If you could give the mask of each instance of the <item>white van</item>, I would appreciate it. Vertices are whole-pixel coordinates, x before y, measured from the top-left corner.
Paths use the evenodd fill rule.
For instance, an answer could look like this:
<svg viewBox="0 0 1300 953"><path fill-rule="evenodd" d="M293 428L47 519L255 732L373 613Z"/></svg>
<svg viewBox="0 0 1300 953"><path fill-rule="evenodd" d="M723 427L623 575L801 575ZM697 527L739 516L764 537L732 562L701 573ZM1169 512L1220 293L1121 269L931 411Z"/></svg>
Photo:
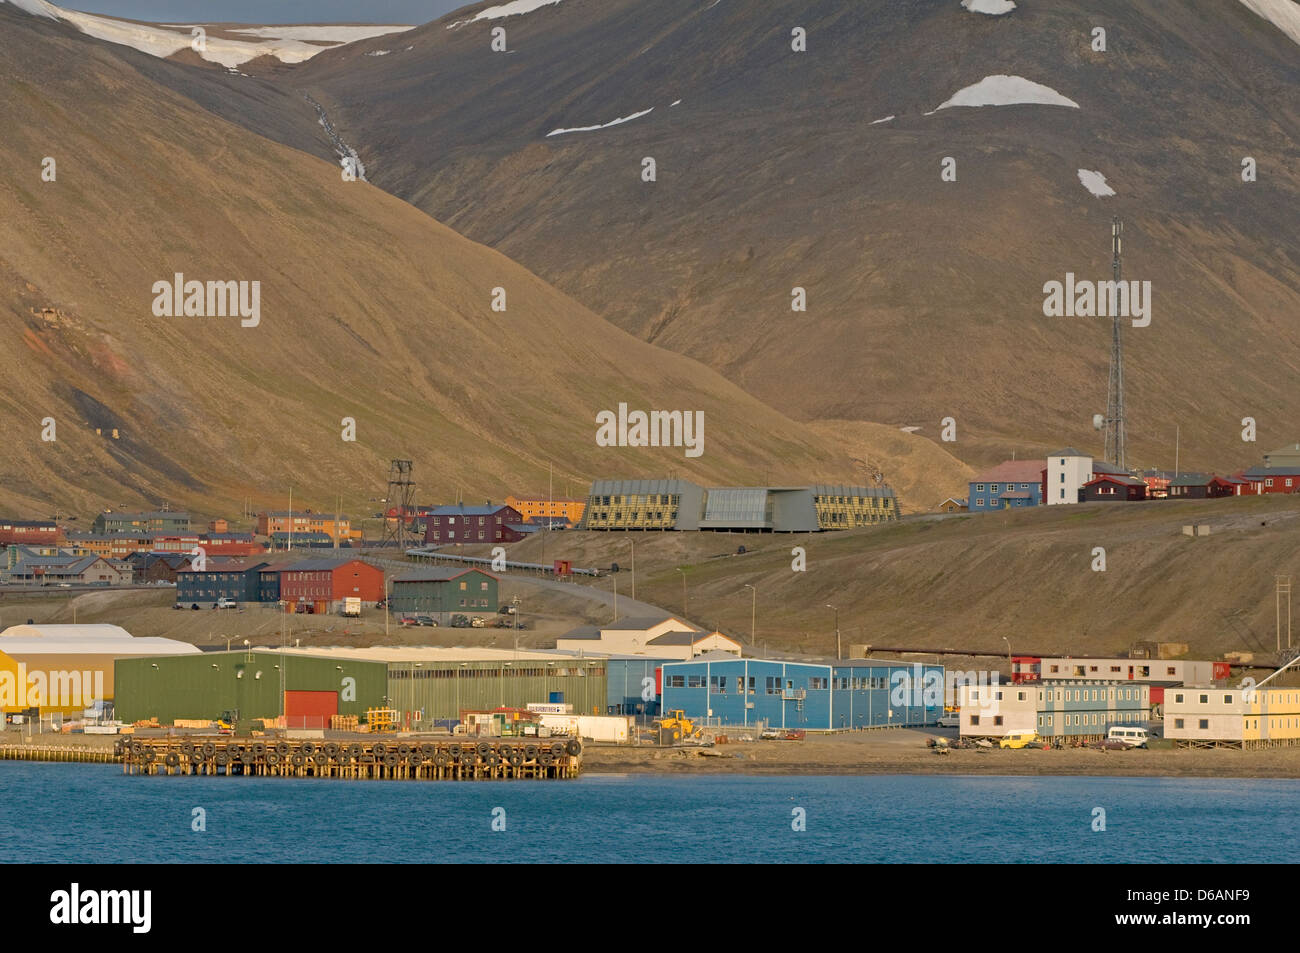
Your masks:
<svg viewBox="0 0 1300 953"><path fill-rule="evenodd" d="M1118 741L1133 747L1146 747L1149 739L1149 734L1146 728L1128 726L1113 726L1108 730L1107 741Z"/></svg>

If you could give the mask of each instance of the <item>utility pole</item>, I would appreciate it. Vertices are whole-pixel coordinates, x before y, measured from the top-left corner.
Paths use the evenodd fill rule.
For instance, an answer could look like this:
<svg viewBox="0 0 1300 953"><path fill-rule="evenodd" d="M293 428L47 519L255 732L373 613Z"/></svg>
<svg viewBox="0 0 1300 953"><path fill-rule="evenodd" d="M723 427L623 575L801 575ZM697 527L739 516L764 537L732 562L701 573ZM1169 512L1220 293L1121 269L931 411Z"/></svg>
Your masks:
<svg viewBox="0 0 1300 953"><path fill-rule="evenodd" d="M1105 454L1107 461L1122 469L1126 469L1125 454L1126 431L1122 339L1122 329L1120 309L1116 306L1113 318L1110 371L1105 426ZM1123 222L1116 216L1112 221L1112 260L1113 278L1116 289L1120 288ZM1111 303L1117 303L1119 291Z"/></svg>
<svg viewBox="0 0 1300 953"><path fill-rule="evenodd" d="M636 599L636 593L635 558L635 542L634 538L629 538L629 542L631 546L632 597L634 602Z"/></svg>
<svg viewBox="0 0 1300 953"><path fill-rule="evenodd" d="M1280 654L1282 647L1282 621L1283 603L1285 603L1286 615L1287 648L1292 647L1291 626L1291 577L1287 575L1276 575L1275 580L1276 634L1277 642L1277 650Z"/></svg>
<svg viewBox="0 0 1300 953"><path fill-rule="evenodd" d="M824 607L830 608L834 611L835 615L836 656L837 661L842 659L841 634L838 619L838 607L828 604Z"/></svg>
<svg viewBox="0 0 1300 953"><path fill-rule="evenodd" d="M292 540L294 519L293 518L293 501L292 503L293 489L291 485L289 488L289 504L288 521L289 527L287 541L287 551L292 551Z"/></svg>
<svg viewBox="0 0 1300 953"><path fill-rule="evenodd" d="M751 607L751 650L756 644L755 633L756 635L756 597L757 589L752 585L747 584L743 587L750 590L752 594Z"/></svg>

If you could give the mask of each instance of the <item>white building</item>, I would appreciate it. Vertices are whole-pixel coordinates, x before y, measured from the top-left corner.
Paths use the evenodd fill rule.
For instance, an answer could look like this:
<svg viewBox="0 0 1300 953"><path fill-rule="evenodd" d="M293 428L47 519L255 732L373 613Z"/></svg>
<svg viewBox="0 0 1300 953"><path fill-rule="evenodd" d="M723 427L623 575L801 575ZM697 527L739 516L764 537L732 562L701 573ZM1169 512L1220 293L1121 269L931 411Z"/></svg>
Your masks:
<svg viewBox="0 0 1300 953"><path fill-rule="evenodd" d="M675 617L660 618L624 618L606 627L582 626L557 639L556 649L590 655L620 655L643 656L686 661L710 651L721 651L737 656L741 654L741 643L719 632L705 632L698 627Z"/></svg>
<svg viewBox="0 0 1300 953"><path fill-rule="evenodd" d="M1047 480L1045 504L1050 505L1073 504L1079 502L1079 492L1083 485L1093 479L1093 457L1068 446L1049 455L1047 459Z"/></svg>
<svg viewBox="0 0 1300 953"><path fill-rule="evenodd" d="M1227 745L1235 747L1258 747L1277 744L1300 745L1300 688L1293 687L1250 689L1237 688L1171 689L1165 694L1164 737L1185 745Z"/></svg>

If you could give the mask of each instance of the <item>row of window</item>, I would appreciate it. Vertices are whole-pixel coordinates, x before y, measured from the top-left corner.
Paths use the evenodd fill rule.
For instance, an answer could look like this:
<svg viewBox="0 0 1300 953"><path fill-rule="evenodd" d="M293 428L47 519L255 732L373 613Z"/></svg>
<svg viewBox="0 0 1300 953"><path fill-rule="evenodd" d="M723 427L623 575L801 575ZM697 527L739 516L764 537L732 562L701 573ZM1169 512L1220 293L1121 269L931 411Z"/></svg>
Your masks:
<svg viewBox="0 0 1300 953"><path fill-rule="evenodd" d="M988 484L990 493L998 493L1002 484L996 483ZM1023 492L1038 484L1021 483L1020 488ZM985 488L985 484L975 484L975 492L984 492ZM1006 492L1011 492L1015 490L1015 483L1006 483Z"/></svg>
<svg viewBox="0 0 1300 953"><path fill-rule="evenodd" d="M680 494L631 494L629 495L621 495L593 497L591 502L603 505L638 504L661 505L680 505Z"/></svg>
<svg viewBox="0 0 1300 953"><path fill-rule="evenodd" d="M486 668L438 668L389 669L389 679L433 679L478 678L504 675L513 678L535 678L580 676L601 677L606 674L604 666L597 666L585 669L565 667L541 668L512 668L508 662L496 669Z"/></svg>
<svg viewBox="0 0 1300 953"><path fill-rule="evenodd" d="M1109 701L1113 700L1136 701L1141 699L1140 688L1109 688L1095 689L1047 689L1038 691L1038 702L1065 701ZM1004 700L1004 691L999 689L989 689L989 697L999 701ZM971 701L979 701L981 688L970 688L970 697ZM1026 701L1025 690L1017 690L1015 700Z"/></svg>
<svg viewBox="0 0 1300 953"><path fill-rule="evenodd" d="M832 687L838 690L861 690L884 689L888 687L888 680L885 676L873 677L838 677L831 679L825 677L813 676L807 679L807 688L811 690L826 690ZM709 676L709 691L714 694L728 694L727 684L734 678L735 693L740 694L756 694L756 678L750 675L746 686L745 676ZM667 675L667 686L671 688L702 688L705 684L705 675L678 675ZM781 677L765 677L765 695L780 695L783 690ZM784 690L794 690L794 680L785 679Z"/></svg>

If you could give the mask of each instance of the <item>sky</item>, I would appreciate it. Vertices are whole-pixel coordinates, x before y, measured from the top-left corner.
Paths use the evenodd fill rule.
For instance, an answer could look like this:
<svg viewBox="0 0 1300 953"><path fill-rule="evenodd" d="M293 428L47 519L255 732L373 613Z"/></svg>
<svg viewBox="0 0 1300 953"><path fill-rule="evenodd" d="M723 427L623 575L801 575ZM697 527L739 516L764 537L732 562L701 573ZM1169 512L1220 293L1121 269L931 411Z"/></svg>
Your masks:
<svg viewBox="0 0 1300 953"><path fill-rule="evenodd" d="M433 20L475 0L372 0L361 5L354 0L54 0L58 5L73 9L153 22L179 23L192 22L243 22L257 24L348 23L420 24Z"/></svg>

